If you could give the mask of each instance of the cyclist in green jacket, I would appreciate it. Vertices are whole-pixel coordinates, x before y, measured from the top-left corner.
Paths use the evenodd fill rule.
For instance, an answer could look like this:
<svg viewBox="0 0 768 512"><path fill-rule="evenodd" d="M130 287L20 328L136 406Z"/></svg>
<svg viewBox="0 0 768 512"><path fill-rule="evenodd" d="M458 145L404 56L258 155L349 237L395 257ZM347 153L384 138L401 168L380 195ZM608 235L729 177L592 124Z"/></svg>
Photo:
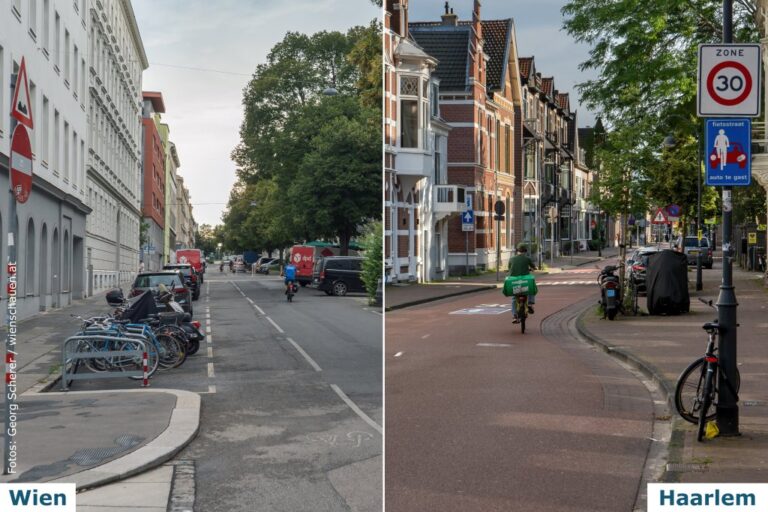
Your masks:
<svg viewBox="0 0 768 512"><path fill-rule="evenodd" d="M519 276L528 275L531 270L536 270L536 267L531 259L527 254L527 247L523 242L517 245L517 254L510 259L508 267L508 276ZM533 306L535 303L535 295L528 295L528 310L529 314L534 314Z"/></svg>

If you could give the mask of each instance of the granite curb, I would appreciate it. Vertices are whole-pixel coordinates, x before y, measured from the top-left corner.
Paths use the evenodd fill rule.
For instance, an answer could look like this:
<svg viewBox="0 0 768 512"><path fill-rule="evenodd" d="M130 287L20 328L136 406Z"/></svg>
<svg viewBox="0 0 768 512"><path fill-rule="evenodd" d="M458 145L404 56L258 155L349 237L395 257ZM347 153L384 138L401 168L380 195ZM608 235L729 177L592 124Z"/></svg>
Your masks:
<svg viewBox="0 0 768 512"><path fill-rule="evenodd" d="M105 464L49 482L47 483L75 483L79 492L97 487L130 477L159 466L166 462L188 445L196 436L199 430L201 401L200 395L187 391L156 388L158 389L112 390L99 392L87 391L52 392L45 395L51 397L62 396L126 393L168 393L176 396L176 401L167 428L154 439L137 450Z"/></svg>

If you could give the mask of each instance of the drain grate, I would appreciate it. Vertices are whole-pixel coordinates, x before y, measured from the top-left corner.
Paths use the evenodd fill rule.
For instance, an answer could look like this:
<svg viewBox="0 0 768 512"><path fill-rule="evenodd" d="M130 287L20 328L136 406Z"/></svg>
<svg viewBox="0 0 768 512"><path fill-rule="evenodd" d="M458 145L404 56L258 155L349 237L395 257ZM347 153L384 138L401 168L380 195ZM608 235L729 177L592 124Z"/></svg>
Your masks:
<svg viewBox="0 0 768 512"><path fill-rule="evenodd" d="M685 463L668 463L666 466L666 470L670 472L703 472L708 470L707 465L703 464Z"/></svg>

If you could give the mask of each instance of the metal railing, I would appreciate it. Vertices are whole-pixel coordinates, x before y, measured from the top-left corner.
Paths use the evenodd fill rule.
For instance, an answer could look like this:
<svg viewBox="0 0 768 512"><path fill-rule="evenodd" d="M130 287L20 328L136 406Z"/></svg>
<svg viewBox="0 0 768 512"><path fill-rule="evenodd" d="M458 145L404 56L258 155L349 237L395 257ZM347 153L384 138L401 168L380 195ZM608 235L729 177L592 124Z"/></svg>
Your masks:
<svg viewBox="0 0 768 512"><path fill-rule="evenodd" d="M61 376L61 391L68 391L70 382L76 380L83 380L132 377L142 380L142 387L148 387L148 355L147 351L148 341L144 336L133 333L128 333L124 336L116 336L108 334L103 334L97 330L86 330L85 332L68 338L62 343ZM77 372L81 366L80 361L89 360L94 364L99 361L100 371L95 371L79 374ZM94 346L100 343L104 344L105 350L97 350ZM126 340L131 343L126 345Z"/></svg>

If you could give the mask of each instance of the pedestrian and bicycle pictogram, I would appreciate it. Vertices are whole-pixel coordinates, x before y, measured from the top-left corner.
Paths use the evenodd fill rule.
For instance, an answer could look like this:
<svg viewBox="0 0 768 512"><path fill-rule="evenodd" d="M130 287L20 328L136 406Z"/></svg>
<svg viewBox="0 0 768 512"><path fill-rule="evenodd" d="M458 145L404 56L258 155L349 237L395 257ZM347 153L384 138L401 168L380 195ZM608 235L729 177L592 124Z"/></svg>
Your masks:
<svg viewBox="0 0 768 512"><path fill-rule="evenodd" d="M751 182L751 120L745 119L709 119L706 123L706 184L714 186L748 186Z"/></svg>

